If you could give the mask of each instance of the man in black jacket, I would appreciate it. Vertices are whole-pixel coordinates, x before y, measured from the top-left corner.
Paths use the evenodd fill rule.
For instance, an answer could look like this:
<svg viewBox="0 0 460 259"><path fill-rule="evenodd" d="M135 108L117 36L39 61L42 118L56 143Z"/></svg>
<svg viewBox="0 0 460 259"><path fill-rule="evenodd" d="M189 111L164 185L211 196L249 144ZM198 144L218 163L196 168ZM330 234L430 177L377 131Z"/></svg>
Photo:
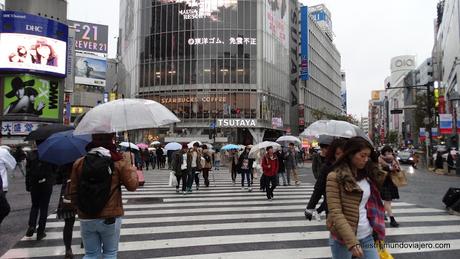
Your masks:
<svg viewBox="0 0 460 259"><path fill-rule="evenodd" d="M27 158L26 173L26 190L31 193L32 206L30 212L28 226L29 224L26 234L27 237L32 237L36 229L37 217L39 216L37 235L37 240L41 240L46 237L45 230L48 213L48 208L54 184L55 184L55 177L56 167L53 165L38 159L38 150L34 150L28 154Z"/></svg>

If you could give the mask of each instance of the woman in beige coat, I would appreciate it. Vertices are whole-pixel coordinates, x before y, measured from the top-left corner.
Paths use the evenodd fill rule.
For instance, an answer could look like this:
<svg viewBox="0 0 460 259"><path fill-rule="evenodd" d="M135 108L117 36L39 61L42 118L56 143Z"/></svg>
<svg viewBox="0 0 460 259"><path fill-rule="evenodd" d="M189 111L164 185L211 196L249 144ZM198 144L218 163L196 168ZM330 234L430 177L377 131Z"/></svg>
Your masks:
<svg viewBox="0 0 460 259"><path fill-rule="evenodd" d="M333 258L345 259L355 257L370 259L378 259L379 257L374 245L374 239L379 240L383 240L385 236L384 209L378 188L383 182L386 173L378 169L376 155L372 156L374 161L369 161L370 156L374 153L372 146L364 139L360 137L354 137L347 141L343 155L335 164L334 170L327 176L326 192L327 204L329 211L327 222L327 226L331 233L330 240L330 244Z"/></svg>

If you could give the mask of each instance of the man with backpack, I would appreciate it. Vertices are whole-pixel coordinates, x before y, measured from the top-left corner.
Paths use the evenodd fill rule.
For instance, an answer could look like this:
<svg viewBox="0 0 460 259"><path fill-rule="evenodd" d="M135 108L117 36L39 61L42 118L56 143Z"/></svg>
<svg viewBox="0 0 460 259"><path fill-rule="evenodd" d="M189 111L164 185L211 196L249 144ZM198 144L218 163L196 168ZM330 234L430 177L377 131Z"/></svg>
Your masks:
<svg viewBox="0 0 460 259"><path fill-rule="evenodd" d="M115 134L92 134L92 142L87 145L88 154L74 163L71 175L70 190L72 204L76 206L78 215L80 220L81 233L85 250L85 258L99 258L102 254L104 258L117 258L118 246L120 234L121 222L121 218L124 214L122 202L122 197L121 184L129 191L135 191L139 185L136 169L133 165L132 156L128 153L118 153L114 141Z"/></svg>
<svg viewBox="0 0 460 259"><path fill-rule="evenodd" d="M32 237L36 230L37 221L37 217L39 217L38 223L37 236L36 235L37 240L42 240L46 235L45 230L48 213L48 208L54 185L56 181L56 173L57 167L49 163L39 160L38 153L36 149L27 154L26 177L25 181L26 185L26 189L31 195L32 204L29 217L28 228L26 234L27 237ZM37 140L36 143L38 146L41 142Z"/></svg>

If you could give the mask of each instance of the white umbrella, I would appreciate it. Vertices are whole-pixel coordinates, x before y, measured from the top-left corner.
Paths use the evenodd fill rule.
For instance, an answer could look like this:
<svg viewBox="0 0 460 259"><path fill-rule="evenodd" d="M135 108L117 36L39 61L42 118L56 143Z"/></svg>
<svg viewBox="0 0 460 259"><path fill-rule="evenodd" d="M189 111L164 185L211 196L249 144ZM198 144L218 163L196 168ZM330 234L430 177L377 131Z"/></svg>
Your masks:
<svg viewBox="0 0 460 259"><path fill-rule="evenodd" d="M194 143L198 143L201 147L202 145L203 144L199 141L193 141L191 142L190 142L186 145L190 148L192 148Z"/></svg>
<svg viewBox="0 0 460 259"><path fill-rule="evenodd" d="M152 141L154 142L150 143L150 146L158 145L162 143L159 141Z"/></svg>
<svg viewBox="0 0 460 259"><path fill-rule="evenodd" d="M178 150L182 149L182 145L180 143L174 142L170 142L172 143L168 143L165 147L166 150Z"/></svg>
<svg viewBox="0 0 460 259"><path fill-rule="evenodd" d="M349 123L345 121L329 120L318 120L305 129L300 135L307 137L325 135L337 137L349 138L353 137L358 136L362 137L372 144L372 142L366 134L357 126L353 124Z"/></svg>
<svg viewBox="0 0 460 259"><path fill-rule="evenodd" d="M97 106L88 111L78 125L74 132L75 135L93 134L100 133L110 133L129 130L147 128L153 128L181 121L168 109L159 103L152 100L140 99L117 99Z"/></svg>
<svg viewBox="0 0 460 259"><path fill-rule="evenodd" d="M294 143L296 145L301 144L301 140L297 137L288 135L286 136L282 136L277 139L276 142L283 142Z"/></svg>
<svg viewBox="0 0 460 259"><path fill-rule="evenodd" d="M129 142L121 142L119 145L123 147L129 148L130 147L132 149L139 150L139 147L133 143Z"/></svg>
<svg viewBox="0 0 460 259"><path fill-rule="evenodd" d="M249 157L254 158L255 158L260 151L265 149L270 146L272 146L274 150L278 150L281 149L281 145L275 142L265 141L258 144L254 145L251 149L249 153Z"/></svg>

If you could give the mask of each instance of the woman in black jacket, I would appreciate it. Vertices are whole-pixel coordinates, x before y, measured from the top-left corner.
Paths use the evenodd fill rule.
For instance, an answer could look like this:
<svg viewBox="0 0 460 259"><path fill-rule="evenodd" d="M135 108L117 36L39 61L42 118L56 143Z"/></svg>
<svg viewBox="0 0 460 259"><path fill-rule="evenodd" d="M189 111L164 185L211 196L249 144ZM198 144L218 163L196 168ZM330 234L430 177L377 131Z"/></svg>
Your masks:
<svg viewBox="0 0 460 259"><path fill-rule="evenodd" d="M330 145L327 150L325 163L320 171L319 176L315 184L313 193L307 206L305 211L305 215L308 220L311 220L313 215L314 215L317 220L320 220L320 213L323 211L327 211L326 196L325 198L326 188L326 182L327 176L333 169L334 162L341 156L346 143L346 139L335 139ZM317 204L322 196L324 197L323 201L319 208L315 210Z"/></svg>

